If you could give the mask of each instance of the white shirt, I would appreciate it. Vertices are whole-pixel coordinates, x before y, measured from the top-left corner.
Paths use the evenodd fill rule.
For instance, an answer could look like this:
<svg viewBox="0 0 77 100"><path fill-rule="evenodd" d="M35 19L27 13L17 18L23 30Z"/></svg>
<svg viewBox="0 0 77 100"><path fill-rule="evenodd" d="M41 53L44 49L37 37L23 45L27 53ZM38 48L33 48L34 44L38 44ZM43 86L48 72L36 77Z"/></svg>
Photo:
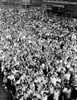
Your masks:
<svg viewBox="0 0 77 100"><path fill-rule="evenodd" d="M50 87L50 93L53 94L54 92L54 87Z"/></svg>
<svg viewBox="0 0 77 100"><path fill-rule="evenodd" d="M47 96L43 97L42 96L42 100L47 100Z"/></svg>
<svg viewBox="0 0 77 100"><path fill-rule="evenodd" d="M70 73L66 73L65 76L65 77L69 82L70 79L70 75L71 77Z"/></svg>
<svg viewBox="0 0 77 100"><path fill-rule="evenodd" d="M64 88L63 91L66 95L68 99L69 97L70 99L71 93L71 89Z"/></svg>
<svg viewBox="0 0 77 100"><path fill-rule="evenodd" d="M19 80L15 82L17 83L15 84L20 84L20 80Z"/></svg>
<svg viewBox="0 0 77 100"><path fill-rule="evenodd" d="M8 76L8 79L13 80L15 79L14 74L13 76L12 74Z"/></svg>
<svg viewBox="0 0 77 100"><path fill-rule="evenodd" d="M54 91L54 98L53 96L54 100L58 100L60 92L61 91Z"/></svg>
<svg viewBox="0 0 77 100"><path fill-rule="evenodd" d="M54 85L55 87L57 79L55 77L51 77L51 81Z"/></svg>

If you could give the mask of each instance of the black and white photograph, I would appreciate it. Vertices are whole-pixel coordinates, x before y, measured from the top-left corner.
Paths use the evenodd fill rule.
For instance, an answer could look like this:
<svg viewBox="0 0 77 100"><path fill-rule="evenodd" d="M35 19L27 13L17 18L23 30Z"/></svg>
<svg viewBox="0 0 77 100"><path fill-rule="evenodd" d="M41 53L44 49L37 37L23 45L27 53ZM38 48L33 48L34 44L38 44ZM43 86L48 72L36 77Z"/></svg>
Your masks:
<svg viewBox="0 0 77 100"><path fill-rule="evenodd" d="M0 100L77 100L77 0L0 0Z"/></svg>

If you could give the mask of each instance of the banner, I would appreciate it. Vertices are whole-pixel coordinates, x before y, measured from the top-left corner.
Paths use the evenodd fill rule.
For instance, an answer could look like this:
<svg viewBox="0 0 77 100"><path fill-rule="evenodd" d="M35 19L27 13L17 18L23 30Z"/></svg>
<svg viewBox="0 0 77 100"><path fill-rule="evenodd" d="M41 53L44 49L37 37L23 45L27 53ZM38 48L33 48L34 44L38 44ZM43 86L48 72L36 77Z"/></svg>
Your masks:
<svg viewBox="0 0 77 100"><path fill-rule="evenodd" d="M52 4L53 7L57 7L64 8L64 5L54 4Z"/></svg>
<svg viewBox="0 0 77 100"><path fill-rule="evenodd" d="M35 3L42 3L44 1L42 0L30 0L30 2L34 4Z"/></svg>

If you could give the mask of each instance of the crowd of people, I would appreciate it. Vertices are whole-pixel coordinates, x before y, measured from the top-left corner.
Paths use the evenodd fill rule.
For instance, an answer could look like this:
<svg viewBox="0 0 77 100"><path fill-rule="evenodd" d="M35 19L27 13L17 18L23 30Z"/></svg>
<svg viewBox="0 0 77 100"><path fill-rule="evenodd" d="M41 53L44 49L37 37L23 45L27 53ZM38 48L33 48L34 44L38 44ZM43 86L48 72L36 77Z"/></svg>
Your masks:
<svg viewBox="0 0 77 100"><path fill-rule="evenodd" d="M76 100L77 96L76 97L77 89L77 19L75 18L70 18L56 15L51 13L51 14L52 15L48 16L47 12L44 11L44 9L36 7L34 8L22 8L21 6L15 7L0 5L0 58L2 61L1 71L3 72L3 81L4 83L8 88L13 95L15 99L16 100L67 100Z"/></svg>

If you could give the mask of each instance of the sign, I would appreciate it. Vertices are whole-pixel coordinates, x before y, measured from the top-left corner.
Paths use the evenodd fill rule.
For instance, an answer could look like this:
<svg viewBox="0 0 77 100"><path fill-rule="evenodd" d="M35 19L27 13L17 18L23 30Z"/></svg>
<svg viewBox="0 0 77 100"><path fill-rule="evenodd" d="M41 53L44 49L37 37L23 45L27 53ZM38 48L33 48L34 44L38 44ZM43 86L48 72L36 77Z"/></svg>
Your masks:
<svg viewBox="0 0 77 100"><path fill-rule="evenodd" d="M53 7L57 7L64 8L64 5L52 4Z"/></svg>
<svg viewBox="0 0 77 100"><path fill-rule="evenodd" d="M30 0L22 0L23 4L27 5L30 4Z"/></svg>
<svg viewBox="0 0 77 100"><path fill-rule="evenodd" d="M42 0L30 0L31 3L42 3L44 1Z"/></svg>
<svg viewBox="0 0 77 100"><path fill-rule="evenodd" d="M30 0L30 5L37 6L42 6L43 2L43 0Z"/></svg>

